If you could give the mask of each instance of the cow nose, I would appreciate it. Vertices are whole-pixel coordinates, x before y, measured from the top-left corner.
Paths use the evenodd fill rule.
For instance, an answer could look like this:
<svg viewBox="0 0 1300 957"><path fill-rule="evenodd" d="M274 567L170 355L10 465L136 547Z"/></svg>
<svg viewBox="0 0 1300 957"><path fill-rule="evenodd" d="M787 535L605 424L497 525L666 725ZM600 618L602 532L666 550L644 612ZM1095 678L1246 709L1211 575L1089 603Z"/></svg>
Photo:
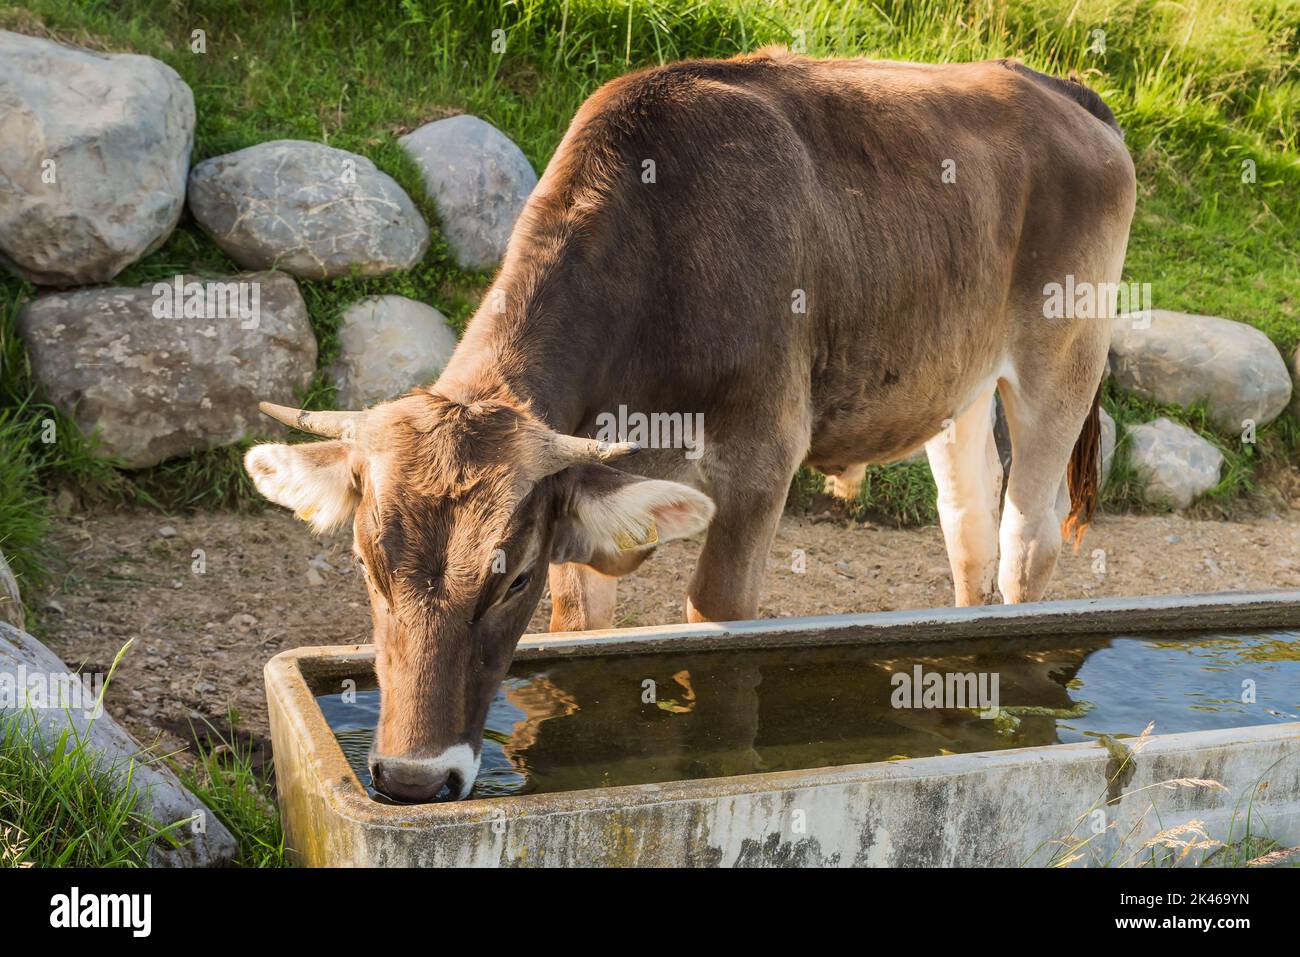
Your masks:
<svg viewBox="0 0 1300 957"><path fill-rule="evenodd" d="M372 786L381 794L393 800L409 803L423 803L445 800L453 800L459 797L463 783L455 770L428 770L409 762L397 762L387 763L381 758L373 758L370 763Z"/></svg>

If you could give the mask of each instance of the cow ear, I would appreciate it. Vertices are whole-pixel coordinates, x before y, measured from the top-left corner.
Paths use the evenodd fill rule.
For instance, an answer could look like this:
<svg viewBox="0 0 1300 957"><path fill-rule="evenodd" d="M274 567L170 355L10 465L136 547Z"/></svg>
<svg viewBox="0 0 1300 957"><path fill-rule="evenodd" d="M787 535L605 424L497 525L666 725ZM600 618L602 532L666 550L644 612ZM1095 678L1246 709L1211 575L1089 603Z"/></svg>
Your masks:
<svg viewBox="0 0 1300 957"><path fill-rule="evenodd" d="M360 491L351 458L352 448L342 440L294 444L262 444L254 446L245 456L244 464L258 491L268 499L294 511L297 517L306 521L320 534L338 528L351 517L360 499Z"/></svg>
<svg viewBox="0 0 1300 957"><path fill-rule="evenodd" d="M553 563L576 562L590 565L607 574L624 574L636 566L656 544L692 535L706 528L714 513L714 504L708 496L688 486L676 482L638 478L599 464L569 468L562 475L563 487L551 558Z"/></svg>

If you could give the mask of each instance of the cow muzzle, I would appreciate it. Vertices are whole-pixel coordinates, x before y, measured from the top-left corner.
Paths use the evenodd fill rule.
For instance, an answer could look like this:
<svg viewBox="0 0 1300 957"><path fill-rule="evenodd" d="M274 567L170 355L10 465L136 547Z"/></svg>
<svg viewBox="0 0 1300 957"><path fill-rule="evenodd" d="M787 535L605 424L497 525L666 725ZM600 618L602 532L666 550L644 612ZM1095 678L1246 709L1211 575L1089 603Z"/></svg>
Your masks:
<svg viewBox="0 0 1300 957"><path fill-rule="evenodd" d="M471 793L478 772L480 757L468 744L458 744L431 758L412 758L381 755L373 752L368 759L373 788L387 798L406 803L464 800Z"/></svg>

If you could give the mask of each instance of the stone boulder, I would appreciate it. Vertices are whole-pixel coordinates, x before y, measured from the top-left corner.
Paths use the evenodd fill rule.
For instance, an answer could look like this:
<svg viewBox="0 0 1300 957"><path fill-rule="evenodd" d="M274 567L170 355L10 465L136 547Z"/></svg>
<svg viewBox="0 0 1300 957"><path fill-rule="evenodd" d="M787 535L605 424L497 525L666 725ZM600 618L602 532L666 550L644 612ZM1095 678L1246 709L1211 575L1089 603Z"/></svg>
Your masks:
<svg viewBox="0 0 1300 957"><path fill-rule="evenodd" d="M1218 449L1187 427L1163 417L1128 430L1130 461L1146 480L1148 493L1152 498L1165 501L1178 508L1187 508L1199 496L1217 485L1224 459Z"/></svg>
<svg viewBox="0 0 1300 957"><path fill-rule="evenodd" d="M147 56L100 53L0 30L0 263L33 283L63 286L104 282L163 243L174 229L182 209L196 117L191 90L169 66Z"/></svg>
<svg viewBox="0 0 1300 957"><path fill-rule="evenodd" d="M1100 484L1104 484L1110 473L1112 463L1117 440L1117 427L1115 421L1104 408L1099 410L1101 431Z"/></svg>
<svg viewBox="0 0 1300 957"><path fill-rule="evenodd" d="M336 387L339 407L358 409L395 397L416 386L429 384L437 378L457 345L456 334L439 311L422 303L399 296L388 295L367 297L350 306L343 314L339 333L340 355L329 371Z"/></svg>
<svg viewBox="0 0 1300 957"><path fill-rule="evenodd" d="M25 614L17 581L3 553L0 551L0 621L7 622L19 629L25 628Z"/></svg>
<svg viewBox="0 0 1300 957"><path fill-rule="evenodd" d="M8 690L0 699L0 719L16 719L25 738L29 732L39 749L49 754L65 731L71 740L85 741L97 754L97 766L121 784L137 790L136 809L162 825L191 821L173 833L182 844L177 849L158 841L149 853L152 866L218 866L230 863L238 851L236 839L206 806L152 753L148 752L105 711L96 711L95 700L99 685L72 676L64 663L52 652L29 634L0 622L0 686Z"/></svg>
<svg viewBox="0 0 1300 957"><path fill-rule="evenodd" d="M33 373L45 395L87 431L99 430L103 453L118 458L128 469L149 466L168 458L237 441L249 436L283 434L257 408L260 399L292 405L313 377L317 348L304 301L292 277L270 271L207 281L188 276L141 287L113 287L47 294L32 301L19 313L18 326L27 346Z"/></svg>
<svg viewBox="0 0 1300 957"><path fill-rule="evenodd" d="M1293 382L1293 396L1290 408L1291 413L1295 418L1300 418L1300 345L1298 345L1292 357L1290 372Z"/></svg>
<svg viewBox="0 0 1300 957"><path fill-rule="evenodd" d="M282 140L265 143L197 163L189 178L189 206L196 219L235 262L248 269L279 269L303 278L318 280L353 274L375 276L411 268L421 260L429 243L429 228L403 188L363 156L313 142Z"/></svg>
<svg viewBox="0 0 1300 957"><path fill-rule="evenodd" d="M1205 399L1211 423L1227 433L1240 433L1247 418L1261 427L1280 415L1291 399L1292 382L1285 363L1271 339L1252 326L1222 318L1152 310L1148 328L1124 315L1112 320L1111 370L1119 387L1164 402L1186 407Z"/></svg>
<svg viewBox="0 0 1300 957"><path fill-rule="evenodd" d="M468 269L485 269L497 265L504 255L509 236L538 177L519 147L493 126L475 116L461 115L429 123L398 140L420 168L427 190L437 204L443 232L460 267Z"/></svg>

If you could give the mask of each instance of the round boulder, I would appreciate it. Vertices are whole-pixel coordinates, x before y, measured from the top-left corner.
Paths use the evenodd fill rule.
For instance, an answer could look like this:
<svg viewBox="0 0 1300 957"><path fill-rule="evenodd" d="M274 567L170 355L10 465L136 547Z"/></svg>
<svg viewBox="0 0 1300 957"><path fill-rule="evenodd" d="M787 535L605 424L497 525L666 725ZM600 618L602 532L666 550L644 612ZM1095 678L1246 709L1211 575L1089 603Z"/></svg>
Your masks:
<svg viewBox="0 0 1300 957"><path fill-rule="evenodd" d="M174 456L231 443L253 435L281 434L257 409L260 399L292 405L314 375L317 347L305 304L293 278L280 273L259 273L209 281L185 275L143 287L110 287L40 296L24 307L17 318L34 374L45 395L87 432L98 431L103 453L119 459L128 468L147 467Z"/></svg>
<svg viewBox="0 0 1300 957"><path fill-rule="evenodd" d="M17 581L3 553L0 551L0 621L5 621L22 630L25 626L25 613Z"/></svg>
<svg viewBox="0 0 1300 957"><path fill-rule="evenodd" d="M339 332L340 354L330 370L341 407L359 409L397 396L414 387L432 382L441 373L457 344L456 334L439 311L420 302L399 296L370 296L350 306L343 315Z"/></svg>
<svg viewBox="0 0 1300 957"><path fill-rule="evenodd" d="M494 267L503 258L510 234L537 180L536 173L518 146L489 123L471 115L461 115L423 125L398 141L421 169L426 188L437 205L443 231L459 265L468 270Z"/></svg>
<svg viewBox="0 0 1300 957"><path fill-rule="evenodd" d="M1165 501L1180 509L1189 507L1195 498L1214 487L1219 480L1224 458L1218 449L1187 427L1163 417L1128 430L1131 462L1147 481L1147 491L1153 498Z"/></svg>
<svg viewBox="0 0 1300 957"><path fill-rule="evenodd" d="M189 206L196 219L235 262L248 269L280 269L302 278L318 280L353 274L376 276L414 267L427 249L430 230L409 197L395 181L363 156L313 142L281 140L261 144L197 163L189 178Z"/></svg>
<svg viewBox="0 0 1300 957"><path fill-rule="evenodd" d="M38 284L66 286L104 282L165 242L182 211L195 119L192 91L169 66L147 56L99 53L0 30L0 261L21 277Z"/></svg>
<svg viewBox="0 0 1300 957"><path fill-rule="evenodd" d="M1205 399L1210 422L1227 433L1241 432L1247 419L1261 427L1276 418L1290 402L1292 382L1284 361L1269 337L1255 327L1223 318L1152 309L1149 323L1124 316L1112 320L1111 371L1120 387L1159 401L1186 407Z"/></svg>
<svg viewBox="0 0 1300 957"><path fill-rule="evenodd" d="M1117 428L1113 417L1104 409L1099 409L1099 414L1101 434L1100 441L1099 481L1103 486L1109 475L1117 440Z"/></svg>

